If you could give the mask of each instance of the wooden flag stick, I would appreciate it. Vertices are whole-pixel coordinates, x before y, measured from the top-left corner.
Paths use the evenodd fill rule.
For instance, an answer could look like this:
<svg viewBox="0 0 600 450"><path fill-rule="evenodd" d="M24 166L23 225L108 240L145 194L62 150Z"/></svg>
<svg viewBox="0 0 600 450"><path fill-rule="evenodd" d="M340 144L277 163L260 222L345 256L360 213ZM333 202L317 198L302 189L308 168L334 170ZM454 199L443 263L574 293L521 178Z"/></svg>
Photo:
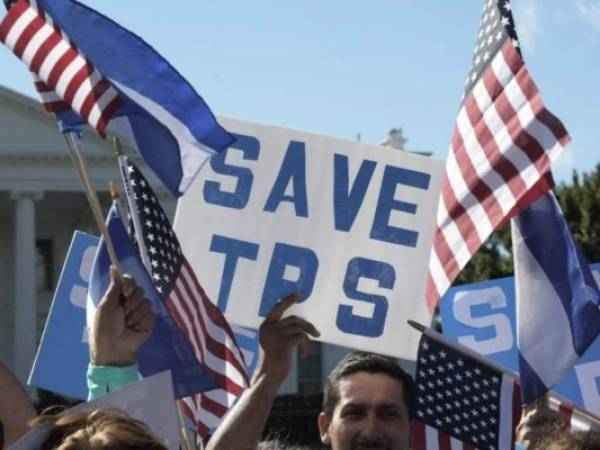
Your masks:
<svg viewBox="0 0 600 450"><path fill-rule="evenodd" d="M109 182L109 187L111 198L115 204L117 209L118 214L123 222L124 226L127 227L127 214L120 197L116 184L112 181Z"/></svg>
<svg viewBox="0 0 600 450"><path fill-rule="evenodd" d="M116 253L113 243L106 226L97 194L90 180L89 173L87 166L86 161L79 148L77 136L73 133L65 133L64 137L68 147L75 167L78 172L81 182L95 221L97 226L106 245L112 265L116 267L119 276L122 280L123 273L119 262Z"/></svg>
<svg viewBox="0 0 600 450"><path fill-rule="evenodd" d="M178 415L182 440L183 445L185 450L191 450L195 449L195 445L193 448L189 440L189 435L186 428L184 419L182 409L180 405L180 401L176 400L176 404Z"/></svg>

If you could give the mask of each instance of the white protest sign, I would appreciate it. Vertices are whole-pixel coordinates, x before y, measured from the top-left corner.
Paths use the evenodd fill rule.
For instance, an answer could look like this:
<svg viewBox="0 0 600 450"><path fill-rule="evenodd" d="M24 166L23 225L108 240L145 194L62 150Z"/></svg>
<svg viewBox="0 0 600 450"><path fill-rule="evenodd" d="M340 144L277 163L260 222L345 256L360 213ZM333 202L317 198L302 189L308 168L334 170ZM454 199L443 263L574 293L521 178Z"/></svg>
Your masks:
<svg viewBox="0 0 600 450"><path fill-rule="evenodd" d="M130 416L144 423L153 434L163 440L169 450L179 450L179 425L170 372L164 372L128 385L103 397L92 401L79 404L61 413L61 415L69 415L101 408L115 408L125 412ZM14 444L9 450L31 450L39 447L47 437L51 428L47 426L40 426L35 428Z"/></svg>
<svg viewBox="0 0 600 450"><path fill-rule="evenodd" d="M289 311L310 320L322 333L321 341L411 359L415 358L419 334L406 325L407 318L429 324L430 318L424 299L424 289L443 165L440 161L395 150L272 126L223 118L219 121L236 136L237 142L223 154L217 155L203 168L191 187L179 201L174 226L186 255L208 294L226 314L231 323L257 328L273 305L284 295L297 291L303 291L305 299Z"/></svg>

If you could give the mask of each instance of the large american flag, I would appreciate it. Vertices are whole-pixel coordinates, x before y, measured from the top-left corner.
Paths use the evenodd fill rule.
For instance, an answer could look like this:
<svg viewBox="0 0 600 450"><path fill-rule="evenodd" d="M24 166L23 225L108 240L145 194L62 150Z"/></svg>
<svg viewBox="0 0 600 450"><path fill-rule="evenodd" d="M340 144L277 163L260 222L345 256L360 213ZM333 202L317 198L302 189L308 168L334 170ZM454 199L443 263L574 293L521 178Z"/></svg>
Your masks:
<svg viewBox="0 0 600 450"><path fill-rule="evenodd" d="M100 134L104 137L108 123L123 102L118 93L103 76L86 58L45 12L37 4L35 0L18 0L10 9L0 25L0 40L18 57L25 63L33 74L36 88L42 99L44 110L55 113L73 110Z"/></svg>
<svg viewBox="0 0 600 450"><path fill-rule="evenodd" d="M180 328L189 340L198 358L218 383L220 391L200 394L182 399L180 404L185 415L190 419L199 435L205 437L222 419L234 401L248 385L248 377L243 355L235 340L233 332L219 309L211 302L198 281L193 270L184 256L170 223L150 185L136 166L125 157L121 156L120 162L129 201L132 218L132 225L140 230L143 239L137 239L137 244L143 259L147 264L156 288L164 298L168 308Z"/></svg>
<svg viewBox="0 0 600 450"><path fill-rule="evenodd" d="M518 379L513 376L472 357L441 341L424 334L419 347L415 379L417 390L416 394L415 417L412 424L414 450L507 450L515 448L515 429L521 419L522 405ZM567 430L587 430L598 425L597 419L565 400L550 395L549 406L560 414Z"/></svg>
<svg viewBox="0 0 600 450"><path fill-rule="evenodd" d="M559 120L544 107L539 92L523 62L513 20L510 0L486 0L471 69L468 75L462 103L455 124L438 206L437 223L430 260L426 291L427 304L431 310L465 265L493 231L551 187L550 165L569 140L567 132Z"/></svg>

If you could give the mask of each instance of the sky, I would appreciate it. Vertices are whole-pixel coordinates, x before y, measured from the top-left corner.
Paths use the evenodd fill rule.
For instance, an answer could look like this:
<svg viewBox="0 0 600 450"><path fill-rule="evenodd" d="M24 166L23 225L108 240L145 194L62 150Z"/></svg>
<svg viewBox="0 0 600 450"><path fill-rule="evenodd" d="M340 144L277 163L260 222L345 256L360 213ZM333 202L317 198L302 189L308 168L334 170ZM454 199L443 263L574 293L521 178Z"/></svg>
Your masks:
<svg viewBox="0 0 600 450"><path fill-rule="evenodd" d="M484 0L243 0L183 0L168 2L153 0L86 0L86 4L94 7L144 38L174 65L193 85L217 115L282 126L349 139L360 137L364 143L382 142L391 128L402 127L409 150L431 151L436 158L445 159L464 83L470 65ZM548 108L564 122L573 140L554 167L557 180L569 181L573 169L590 172L600 160L600 0L513 0L512 6L524 58ZM0 53L0 84L35 97L29 75L20 62L4 48Z"/></svg>

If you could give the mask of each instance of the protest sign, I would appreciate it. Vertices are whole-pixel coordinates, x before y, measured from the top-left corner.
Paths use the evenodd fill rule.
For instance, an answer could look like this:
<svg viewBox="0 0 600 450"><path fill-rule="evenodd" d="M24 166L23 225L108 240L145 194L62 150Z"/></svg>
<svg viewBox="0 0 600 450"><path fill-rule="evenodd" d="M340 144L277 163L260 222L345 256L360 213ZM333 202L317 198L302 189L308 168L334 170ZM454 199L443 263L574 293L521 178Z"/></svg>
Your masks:
<svg viewBox="0 0 600 450"><path fill-rule="evenodd" d="M81 232L75 231L55 293L29 380L30 385L79 399L86 399L88 393L85 376L89 359L89 347L87 341L86 314L86 301L90 270L99 240L95 237Z"/></svg>
<svg viewBox="0 0 600 450"><path fill-rule="evenodd" d="M407 318L428 323L430 319L424 300L424 288L443 164L439 161L401 151L287 129L223 118L221 122L238 140L224 153L213 157L178 204L174 226L187 257L208 294L226 314L230 322L254 328L258 327L270 309L283 296L300 290L305 299L290 309L290 314L298 314L313 322L320 331L325 342L414 359L419 336L406 325Z"/></svg>
<svg viewBox="0 0 600 450"><path fill-rule="evenodd" d="M449 289L440 302L440 309L444 334L456 341L482 354L518 373L518 353L516 337L516 309L514 280L512 276L488 281L458 286ZM559 384L555 386L552 390L595 414L600 416L600 337L588 349L575 366ZM600 285L600 264L592 264L591 269L596 280Z"/></svg>
<svg viewBox="0 0 600 450"><path fill-rule="evenodd" d="M179 428L170 372L164 372L128 385L99 399L80 404L61 413L61 415L69 415L101 408L115 408L125 412L130 416L146 424L151 432L165 442L169 450L179 450ZM49 427L37 427L13 445L9 450L28 450L39 448L48 435Z"/></svg>

